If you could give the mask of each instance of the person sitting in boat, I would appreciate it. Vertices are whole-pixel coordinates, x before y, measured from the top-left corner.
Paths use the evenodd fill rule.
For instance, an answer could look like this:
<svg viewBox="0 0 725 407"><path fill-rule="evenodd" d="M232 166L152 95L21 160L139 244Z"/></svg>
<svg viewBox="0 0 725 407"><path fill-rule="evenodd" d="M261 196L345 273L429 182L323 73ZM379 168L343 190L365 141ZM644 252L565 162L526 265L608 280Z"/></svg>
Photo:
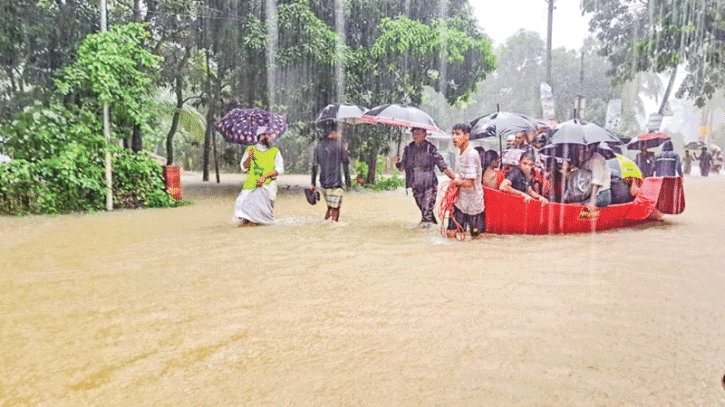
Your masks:
<svg viewBox="0 0 725 407"><path fill-rule="evenodd" d="M612 175L610 180L611 200L611 204L619 204L633 201L636 197L642 182L642 179L631 177L622 178L618 176Z"/></svg>
<svg viewBox="0 0 725 407"><path fill-rule="evenodd" d="M611 188L611 172L604 157L593 148L580 146L580 163L579 168L585 170L591 171L592 177L591 182L592 190L589 198L580 203L586 205L590 211L594 211L598 207L606 207L610 205L612 200L610 186Z"/></svg>
<svg viewBox="0 0 725 407"><path fill-rule="evenodd" d="M499 164L500 162L498 153L493 150L487 150L484 154L482 162L483 173L482 180L482 184L487 187L495 189L498 189L500 184L505 178L505 174L499 168Z"/></svg>
<svg viewBox="0 0 725 407"><path fill-rule="evenodd" d="M654 175L660 177L666 176L671 177L678 176L682 177L683 173L679 155L674 150L671 140L667 140L663 143L661 152L655 156L654 167Z"/></svg>
<svg viewBox="0 0 725 407"><path fill-rule="evenodd" d="M537 199L543 205L547 205L548 201L545 197L537 193L533 187L533 174L534 160L532 154L526 153L521 155L518 167L513 169L501 183L498 190L511 194L523 196L525 202L529 202L533 199Z"/></svg>
<svg viewBox="0 0 725 407"><path fill-rule="evenodd" d="M507 149L512 148L516 139L516 136L514 135L508 135L506 141L506 147Z"/></svg>
<svg viewBox="0 0 725 407"><path fill-rule="evenodd" d="M545 170L543 174L542 189L542 195L550 201L563 203L563 195L564 185L567 179L568 163L561 159L557 159L556 157L550 156L545 159Z"/></svg>

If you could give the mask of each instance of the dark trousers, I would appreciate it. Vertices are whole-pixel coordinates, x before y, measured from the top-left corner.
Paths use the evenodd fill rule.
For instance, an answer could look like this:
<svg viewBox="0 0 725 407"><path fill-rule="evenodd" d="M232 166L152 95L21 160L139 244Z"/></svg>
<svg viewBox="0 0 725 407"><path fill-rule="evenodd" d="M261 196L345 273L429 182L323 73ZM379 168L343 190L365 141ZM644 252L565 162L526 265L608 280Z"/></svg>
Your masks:
<svg viewBox="0 0 725 407"><path fill-rule="evenodd" d="M420 208L422 216L422 221L431 222L435 222L434 213L434 209L437 190L436 186L424 187L418 187L414 186L412 189L417 206Z"/></svg>

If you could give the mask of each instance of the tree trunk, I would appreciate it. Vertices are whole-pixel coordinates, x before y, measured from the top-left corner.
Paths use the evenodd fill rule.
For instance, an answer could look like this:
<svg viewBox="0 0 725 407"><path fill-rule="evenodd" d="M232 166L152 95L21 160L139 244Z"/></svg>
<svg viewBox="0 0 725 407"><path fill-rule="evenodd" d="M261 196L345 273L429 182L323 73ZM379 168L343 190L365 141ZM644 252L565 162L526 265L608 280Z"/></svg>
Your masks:
<svg viewBox="0 0 725 407"><path fill-rule="evenodd" d="M210 48L207 33L209 29L209 1L207 0L206 5L207 10L205 13L203 36L203 42L204 42L206 70L205 87L207 111L206 120L206 126L203 155L203 181L209 181L209 168L208 170L210 150L211 132L212 130L211 126L211 120L213 119L212 110L213 101L211 95L210 67L209 54Z"/></svg>
<svg viewBox="0 0 725 407"><path fill-rule="evenodd" d="M371 185L375 184L376 172L377 162L377 158L378 146L371 146L368 152L367 163L368 169L367 180L366 182Z"/></svg>
<svg viewBox="0 0 725 407"><path fill-rule="evenodd" d="M134 22L141 22L141 0L134 0L134 3L133 14L132 18Z"/></svg>
<svg viewBox="0 0 725 407"><path fill-rule="evenodd" d="M675 79L677 72L677 66L675 66L669 79L667 88L666 89L662 101L658 110L658 114L662 115L663 114L672 89L674 85Z"/></svg>
<svg viewBox="0 0 725 407"><path fill-rule="evenodd" d="M7 69L6 67L6 74L7 74L10 81L11 87L11 93L10 97L14 97L17 93L16 85L12 67L8 67Z"/></svg>
<svg viewBox="0 0 725 407"><path fill-rule="evenodd" d="M134 153L136 153L142 150L142 144L143 132L139 124L133 124L133 130L131 144L131 148Z"/></svg>
<svg viewBox="0 0 725 407"><path fill-rule="evenodd" d="M177 75L175 83L175 91L177 99L176 109L173 116L171 127L167 135L166 141L167 157L167 165L173 165L173 138L177 130L181 112L184 103L183 98L183 82L181 76Z"/></svg>
<svg viewBox="0 0 725 407"><path fill-rule="evenodd" d="M213 114L211 105L209 106L206 117L206 128L204 145L203 158L203 181L209 181L209 163L211 148L211 138L213 130L212 127Z"/></svg>

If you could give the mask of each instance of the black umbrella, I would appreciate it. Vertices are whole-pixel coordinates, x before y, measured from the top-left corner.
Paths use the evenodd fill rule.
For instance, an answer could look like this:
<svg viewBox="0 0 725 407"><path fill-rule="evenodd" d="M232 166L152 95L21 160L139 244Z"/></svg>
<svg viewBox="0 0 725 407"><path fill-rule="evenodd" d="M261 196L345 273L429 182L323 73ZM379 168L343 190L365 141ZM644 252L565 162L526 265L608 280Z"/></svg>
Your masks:
<svg viewBox="0 0 725 407"><path fill-rule="evenodd" d="M259 134L270 133L276 139L286 131L286 123L284 119L277 114L258 108L246 108L244 109L234 109L227 113L216 125L216 129L220 132L227 142L232 143L246 145L253 145L257 143Z"/></svg>
<svg viewBox="0 0 725 407"><path fill-rule="evenodd" d="M584 122L577 119L573 119L562 123L558 125L546 144L559 144L566 143L584 145L589 145L596 144L603 142L610 146L615 146L623 144L621 140L609 131L593 123Z"/></svg>
<svg viewBox="0 0 725 407"><path fill-rule="evenodd" d="M701 141L694 141L687 143L684 147L685 149L698 150L702 148L703 147L707 147L705 143Z"/></svg>
<svg viewBox="0 0 725 407"><path fill-rule="evenodd" d="M471 123L472 128L470 135L471 140L492 137L502 138L523 131L535 130L547 127L546 125L526 115L520 113L503 111L494 113L474 119Z"/></svg>
<svg viewBox="0 0 725 407"><path fill-rule="evenodd" d="M610 146L621 144L620 140L604 129L594 124L574 119L560 124L549 139L546 145L542 148L541 152L545 154L572 160L578 160L578 155L579 147L589 147L589 149L600 152L606 158L614 158L614 152Z"/></svg>
<svg viewBox="0 0 725 407"><path fill-rule="evenodd" d="M329 104L322 110L317 119L316 122L331 121L341 121L350 124L357 124L363 122L360 118L366 109L353 104Z"/></svg>
<svg viewBox="0 0 725 407"><path fill-rule="evenodd" d="M406 105L394 104L385 104L373 108L367 111L360 119L369 122L386 124L401 127L418 128L422 128L431 132L443 134L445 133L438 127L430 116L425 112L415 107Z"/></svg>
<svg viewBox="0 0 725 407"><path fill-rule="evenodd" d="M593 123L584 123L585 138L588 145L597 142L597 141L606 143L610 147L622 145L625 144L618 137L609 131Z"/></svg>

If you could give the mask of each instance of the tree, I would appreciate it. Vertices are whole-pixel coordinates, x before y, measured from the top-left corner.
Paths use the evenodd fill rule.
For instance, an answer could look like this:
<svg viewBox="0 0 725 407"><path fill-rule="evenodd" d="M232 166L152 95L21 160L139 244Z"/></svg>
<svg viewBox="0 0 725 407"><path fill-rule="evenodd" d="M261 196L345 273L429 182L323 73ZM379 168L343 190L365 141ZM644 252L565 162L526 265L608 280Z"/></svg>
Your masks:
<svg viewBox="0 0 725 407"><path fill-rule="evenodd" d="M385 103L407 103L416 106L421 105L424 86L430 86L443 94L449 104L464 100L475 90L475 85L496 67L496 60L491 50L490 40L480 34L470 36L461 28L466 26L465 21L456 19L444 20L432 19L429 25L399 15L396 19L382 18L374 44L369 48L360 47L351 51L347 63L348 71L347 94L358 103L369 107ZM389 144L391 137L400 136L399 132L386 132L379 129L364 129L364 141L357 143L358 152L368 164L368 183L374 182L378 152Z"/></svg>
<svg viewBox="0 0 725 407"><path fill-rule="evenodd" d="M127 122L146 128L153 111L151 95L157 66L161 58L153 55L140 46L148 36L143 25L138 23L132 23L121 26L114 26L106 32L88 35L78 49L78 58L73 64L64 68L61 76L55 82L61 93L66 95L78 91L90 92L94 97L78 101L92 110L98 111L105 102L111 106L117 124Z"/></svg>
<svg viewBox="0 0 725 407"><path fill-rule="evenodd" d="M545 66L544 62L545 46L538 33L521 30L509 38L495 50L499 68L478 84L478 90L471 95L470 101L455 108L448 107L435 95L429 96L425 106L445 119L438 124L450 126L456 122L466 121L501 110L515 111L535 117L541 117L539 83L545 79ZM585 96L588 105L583 114L588 120L603 124L602 106L606 106L609 99L619 96L619 87L612 87L611 82L605 75L608 64L605 58L597 55L598 43L591 40L585 42L583 49L583 59L581 53L563 48L554 49L552 53L553 79L557 119L563 121L571 118L574 101L577 95Z"/></svg>
<svg viewBox="0 0 725 407"><path fill-rule="evenodd" d="M88 34L98 30L98 17L97 2L90 3L83 0L49 1L19 0L0 0L0 61L3 73L7 80L0 81L0 85L3 89L0 119L9 124L10 117L35 101L49 98L55 90L53 79L60 69L75 59L77 46Z"/></svg>
<svg viewBox="0 0 725 407"><path fill-rule="evenodd" d="M590 29L604 45L601 53L610 60L612 68L608 73L620 82L632 79L637 72L650 72L659 73L674 69L681 64L686 65L687 75L676 96L694 99L696 105L701 107L711 98L716 90L725 88L725 78L722 74L725 62L725 27L723 23L725 16L725 4L717 0L650 0L645 2L630 0L583 0L582 5L583 11L592 13Z"/></svg>

